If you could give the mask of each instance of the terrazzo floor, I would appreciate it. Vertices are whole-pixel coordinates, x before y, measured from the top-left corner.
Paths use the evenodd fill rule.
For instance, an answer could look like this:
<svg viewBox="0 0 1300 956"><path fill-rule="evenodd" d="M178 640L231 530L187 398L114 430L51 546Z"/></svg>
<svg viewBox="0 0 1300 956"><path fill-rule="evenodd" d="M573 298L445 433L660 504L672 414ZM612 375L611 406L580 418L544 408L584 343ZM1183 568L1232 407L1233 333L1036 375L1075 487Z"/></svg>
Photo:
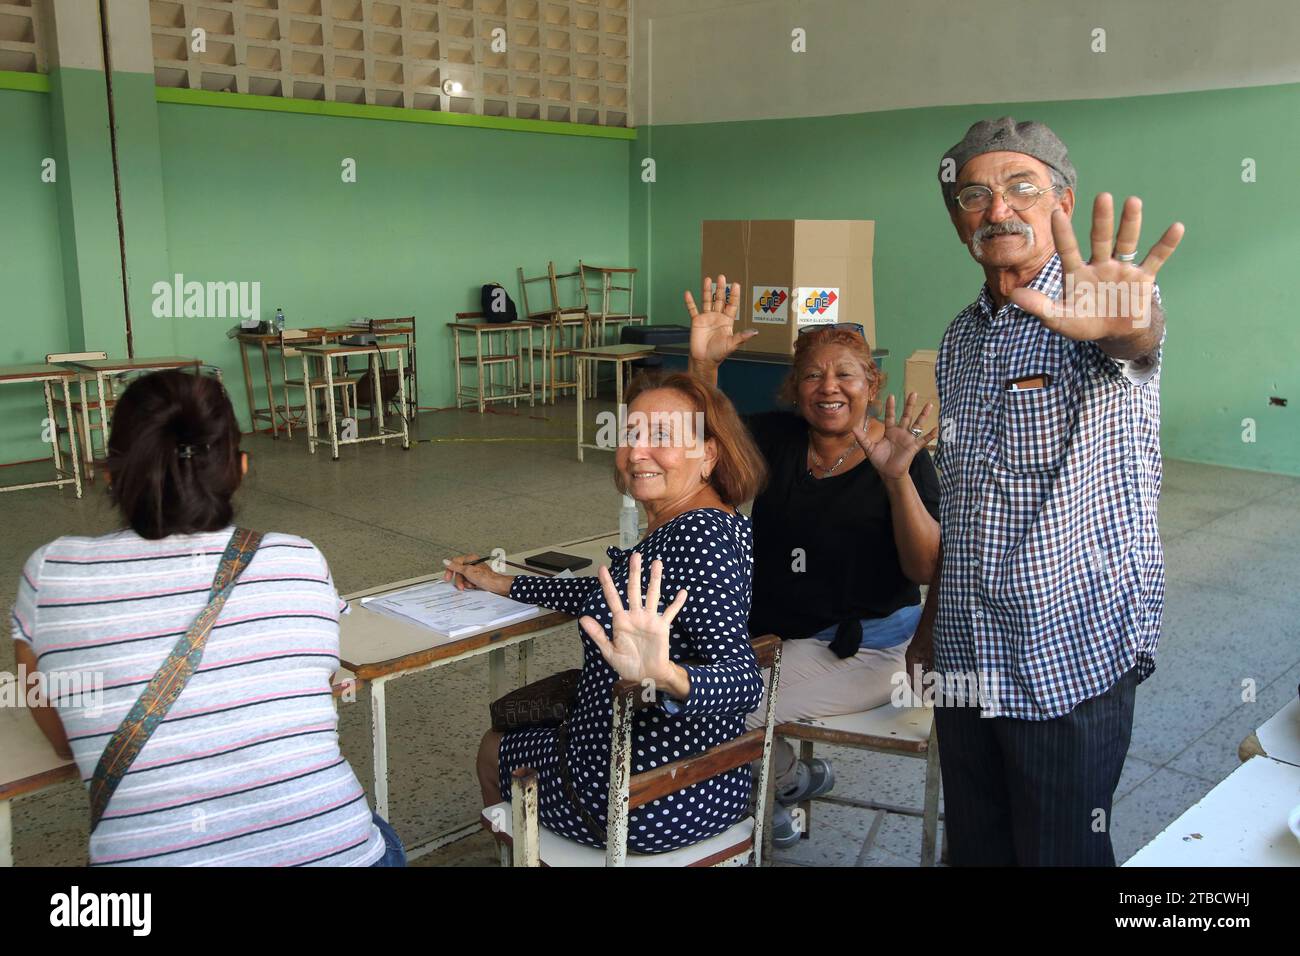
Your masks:
<svg viewBox="0 0 1300 956"><path fill-rule="evenodd" d="M1235 768L1238 743L1296 693L1300 668L1300 479L1167 460L1161 519L1168 571L1167 609L1156 674L1138 689L1132 742L1115 803L1112 834L1118 860L1124 861ZM405 452L396 444L345 447L337 463L324 454L309 456L304 442L245 436L251 470L238 498L240 523L306 536L323 550L342 594L431 571L443 556L501 547L510 552L616 530L620 499L611 481L612 454L591 451L580 464L573 452L573 402L551 407L422 413L416 430L422 441ZM399 834L412 844L476 819L479 799L473 768L474 752L487 720L487 662L484 657L397 680L389 685L390 817ZM0 606L11 607L21 564L33 549L61 534L106 532L117 525L99 482L78 502L70 491L43 489L0 495ZM83 865L87 838L85 790L70 782L13 801L14 853L17 865ZM918 806L924 783L924 761L819 746L837 767L837 792ZM861 811L819 804L809 838L777 858L790 865L852 865L872 818ZM920 820L889 815L867 864L911 867L920 861ZM364 691L357 702L340 705L343 752L368 790L371 777L369 710ZM417 860L414 865L497 865L491 837L478 833ZM577 636L565 633L536 645L532 675L580 664ZM6 483L37 473L32 466L13 466L0 475ZM0 640L0 671L13 671L12 645ZM1243 682L1253 682L1254 701L1243 702ZM507 650L508 671L513 674L515 650Z"/></svg>

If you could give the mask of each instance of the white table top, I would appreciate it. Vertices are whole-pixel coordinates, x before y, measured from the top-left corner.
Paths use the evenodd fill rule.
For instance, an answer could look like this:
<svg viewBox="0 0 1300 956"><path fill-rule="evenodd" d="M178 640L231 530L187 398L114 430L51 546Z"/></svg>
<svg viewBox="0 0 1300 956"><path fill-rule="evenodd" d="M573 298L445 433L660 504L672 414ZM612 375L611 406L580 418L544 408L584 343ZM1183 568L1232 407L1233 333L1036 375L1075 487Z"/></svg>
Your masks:
<svg viewBox="0 0 1300 956"><path fill-rule="evenodd" d="M1280 761L1300 767L1300 696L1293 699L1256 730L1256 736L1266 755Z"/></svg>
<svg viewBox="0 0 1300 956"><path fill-rule="evenodd" d="M1300 843L1288 827L1288 814L1300 801L1300 767L1262 756L1255 756L1244 763L1124 864L1131 867L1152 866L1300 866Z"/></svg>
<svg viewBox="0 0 1300 956"><path fill-rule="evenodd" d="M75 776L75 764L57 755L37 725L28 709L24 707L0 707L0 740L4 741L0 749L0 800L41 788L57 781Z"/></svg>
<svg viewBox="0 0 1300 956"><path fill-rule="evenodd" d="M454 639L442 637L420 626L373 611L361 604L360 598L379 594L442 577L442 571L430 574L394 582L344 596L352 608L340 621L340 656L347 666L356 669L413 655L432 648L459 645L471 646L475 638L494 629L488 627ZM538 572L522 567L524 557L550 550L558 550L592 559L593 564L579 574L594 574L600 565L607 563L605 547L618 545L619 535L614 533L577 541L531 549L507 557L511 572L534 574ZM537 627L539 631L556 625L553 620ZM519 622L526 625L540 619Z"/></svg>

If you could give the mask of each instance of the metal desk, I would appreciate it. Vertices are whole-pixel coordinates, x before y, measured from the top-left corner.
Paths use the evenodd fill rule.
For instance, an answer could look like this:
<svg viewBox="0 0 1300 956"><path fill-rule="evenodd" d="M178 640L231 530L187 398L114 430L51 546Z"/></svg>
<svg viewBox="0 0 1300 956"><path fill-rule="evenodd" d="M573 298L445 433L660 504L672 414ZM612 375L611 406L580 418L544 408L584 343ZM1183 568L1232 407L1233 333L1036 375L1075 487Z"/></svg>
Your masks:
<svg viewBox="0 0 1300 956"><path fill-rule="evenodd" d="M55 477L51 480L0 486L0 491L12 491L43 487L59 487L66 484L74 484L78 500L83 496L77 446L78 442L73 423L69 420L71 473L63 467L62 453L58 437L51 385L56 382L60 384L65 409L70 408L69 380L77 376L75 372L62 366L41 363L0 367L0 383L16 384L27 383L41 383L43 392L47 420L52 430L53 461Z"/></svg>
<svg viewBox="0 0 1300 956"><path fill-rule="evenodd" d="M545 609L542 615L501 628L447 640L418 625L378 613L362 605L359 599L442 578L442 571L345 595L352 611L340 619L340 663L355 675L356 681L369 687L371 703L375 812L389 819L388 756L386 729L386 685L389 681L488 654L489 670L489 698L494 701L505 692L505 647L519 646L519 684L527 683L532 640L541 637L565 634L573 638L573 617ZM615 533L528 550L505 559L514 571L537 575L543 573L524 566L524 556L557 549L594 560L590 573L608 560L604 549L619 544L619 535ZM481 829L477 812L471 821L422 843L408 845L408 858L415 858L474 833Z"/></svg>
<svg viewBox="0 0 1300 956"><path fill-rule="evenodd" d="M405 374L404 355L406 347L402 345L356 345L323 344L296 346L302 357L304 383L311 381L309 358L315 356L323 360L326 384L325 393L329 433L328 440L316 437L313 404L310 394L306 397L309 452L315 454L315 445L329 443L333 460L339 459L338 447L342 444L357 444L370 441L386 442L388 438L401 438L403 449L409 449L410 445ZM400 430L385 427L382 395L375 402L377 430L375 435L339 439L334 394L333 358L367 354L371 360L372 382L382 382L380 355L396 352L398 369L399 406L402 410Z"/></svg>

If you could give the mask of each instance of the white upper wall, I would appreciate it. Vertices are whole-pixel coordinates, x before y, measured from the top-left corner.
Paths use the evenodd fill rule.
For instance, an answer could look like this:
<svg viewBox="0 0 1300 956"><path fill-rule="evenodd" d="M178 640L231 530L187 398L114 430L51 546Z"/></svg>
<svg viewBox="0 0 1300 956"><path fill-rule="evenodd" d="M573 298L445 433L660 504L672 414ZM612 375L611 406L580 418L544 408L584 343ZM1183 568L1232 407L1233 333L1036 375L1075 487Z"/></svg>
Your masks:
<svg viewBox="0 0 1300 956"><path fill-rule="evenodd" d="M1104 98L1300 82L1300 0L1047 0L635 0L634 121L639 125L781 118L964 104ZM792 29L805 29L807 53L792 53ZM1092 52L1094 28L1105 29L1106 53Z"/></svg>

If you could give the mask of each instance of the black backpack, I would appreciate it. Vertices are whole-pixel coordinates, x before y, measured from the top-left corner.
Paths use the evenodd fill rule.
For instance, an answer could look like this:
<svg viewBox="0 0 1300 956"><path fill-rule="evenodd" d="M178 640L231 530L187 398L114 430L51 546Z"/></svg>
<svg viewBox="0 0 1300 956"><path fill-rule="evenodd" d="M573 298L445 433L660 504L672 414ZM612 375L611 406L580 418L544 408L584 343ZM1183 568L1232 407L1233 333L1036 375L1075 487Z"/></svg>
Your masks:
<svg viewBox="0 0 1300 956"><path fill-rule="evenodd" d="M487 321L495 323L509 323L517 320L518 316L516 305L502 286L496 283L482 285L480 303L482 312Z"/></svg>

